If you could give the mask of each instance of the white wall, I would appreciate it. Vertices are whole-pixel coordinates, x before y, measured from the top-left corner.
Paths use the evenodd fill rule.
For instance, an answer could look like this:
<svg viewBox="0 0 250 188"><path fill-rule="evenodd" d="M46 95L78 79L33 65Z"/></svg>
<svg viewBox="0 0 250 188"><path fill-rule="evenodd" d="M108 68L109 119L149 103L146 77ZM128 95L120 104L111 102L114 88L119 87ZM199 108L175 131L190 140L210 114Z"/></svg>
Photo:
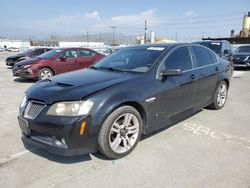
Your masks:
<svg viewBox="0 0 250 188"><path fill-rule="evenodd" d="M59 47L84 47L95 48L104 47L104 43L102 42L88 42L90 43L84 42L59 42Z"/></svg>
<svg viewBox="0 0 250 188"><path fill-rule="evenodd" d="M22 48L28 48L30 47L30 43L29 42L25 42L18 40L0 40L0 47L2 47L6 46L7 48L11 47Z"/></svg>

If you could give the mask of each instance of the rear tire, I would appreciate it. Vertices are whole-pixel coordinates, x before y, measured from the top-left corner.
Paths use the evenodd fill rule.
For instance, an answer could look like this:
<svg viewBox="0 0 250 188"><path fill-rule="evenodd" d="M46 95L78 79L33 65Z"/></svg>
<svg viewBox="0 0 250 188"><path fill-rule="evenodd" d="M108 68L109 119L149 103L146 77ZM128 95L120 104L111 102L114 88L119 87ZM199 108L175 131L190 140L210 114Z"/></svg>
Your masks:
<svg viewBox="0 0 250 188"><path fill-rule="evenodd" d="M43 68L39 71L38 75L38 79L41 80L47 79L53 76L54 75L53 71L49 68Z"/></svg>
<svg viewBox="0 0 250 188"><path fill-rule="evenodd" d="M99 149L104 155L112 159L118 159L123 157L127 155L132 152L138 143L140 139L142 131L142 118L137 110L130 106L122 106L113 111L105 120L100 131L98 139Z"/></svg>
<svg viewBox="0 0 250 188"><path fill-rule="evenodd" d="M225 81L221 81L218 85L216 89L215 93L213 97L213 103L209 105L209 108L216 110L218 110L224 107L225 104L227 99L228 91L228 86L226 82Z"/></svg>

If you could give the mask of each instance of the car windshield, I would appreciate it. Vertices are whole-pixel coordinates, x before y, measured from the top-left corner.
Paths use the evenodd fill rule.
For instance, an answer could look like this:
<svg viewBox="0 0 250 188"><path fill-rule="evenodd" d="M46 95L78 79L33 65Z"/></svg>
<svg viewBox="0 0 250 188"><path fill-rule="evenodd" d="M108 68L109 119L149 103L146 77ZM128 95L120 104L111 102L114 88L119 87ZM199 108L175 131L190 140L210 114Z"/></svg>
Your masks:
<svg viewBox="0 0 250 188"><path fill-rule="evenodd" d="M135 72L142 73L147 72L157 59L163 52L165 49L165 47L146 47L144 48L125 48L118 51L100 61L91 68L93 68L108 69L114 71L114 70L123 71Z"/></svg>
<svg viewBox="0 0 250 188"><path fill-rule="evenodd" d="M221 54L221 43L219 42L201 42L199 43L200 42L196 43L204 46L210 49L219 55Z"/></svg>
<svg viewBox="0 0 250 188"><path fill-rule="evenodd" d="M44 59L48 59L54 56L62 51L62 49L56 49L49 51L43 54L38 56L38 58Z"/></svg>
<svg viewBox="0 0 250 188"><path fill-rule="evenodd" d="M250 46L240 46L242 47L238 47L235 51L236 52L248 52L249 54L250 50Z"/></svg>
<svg viewBox="0 0 250 188"><path fill-rule="evenodd" d="M26 55L31 54L33 50L32 49L28 49L26 50L21 52L20 55Z"/></svg>

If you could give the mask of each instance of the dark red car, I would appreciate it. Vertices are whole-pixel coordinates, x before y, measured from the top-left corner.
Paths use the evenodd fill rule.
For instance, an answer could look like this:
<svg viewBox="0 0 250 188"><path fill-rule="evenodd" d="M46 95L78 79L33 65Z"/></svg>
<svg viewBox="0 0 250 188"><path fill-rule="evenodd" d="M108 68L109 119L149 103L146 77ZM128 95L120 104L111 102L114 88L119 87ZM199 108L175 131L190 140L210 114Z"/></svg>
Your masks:
<svg viewBox="0 0 250 188"><path fill-rule="evenodd" d="M56 48L35 58L32 58L16 63L13 69L13 76L31 78L46 79L54 75L76 70L88 67L104 57L105 56L95 51L89 49L81 48Z"/></svg>

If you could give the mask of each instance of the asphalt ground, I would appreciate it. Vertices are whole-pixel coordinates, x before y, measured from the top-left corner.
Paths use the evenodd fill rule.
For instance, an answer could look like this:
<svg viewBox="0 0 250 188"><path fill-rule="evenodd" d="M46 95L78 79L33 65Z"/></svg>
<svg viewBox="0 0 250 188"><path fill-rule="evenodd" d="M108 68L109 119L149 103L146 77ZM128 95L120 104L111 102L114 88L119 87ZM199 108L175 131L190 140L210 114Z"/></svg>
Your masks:
<svg viewBox="0 0 250 188"><path fill-rule="evenodd" d="M59 157L36 148L30 147L29 150L25 149L20 139L21 135L17 120L18 111L18 107L23 97L24 91L35 82L34 81L12 77L12 71L5 66L4 59L12 53L0 52L0 118L1 122L0 127L0 187L74 187L100 187L104 188L119 187L155 187L159 188L172 187L221 187L250 188L250 71L243 70L235 71L231 84L227 103L223 109L218 111L204 109L191 117L171 127L145 137L145 135L134 151L127 157L117 160L109 160L99 153L77 157Z"/></svg>

